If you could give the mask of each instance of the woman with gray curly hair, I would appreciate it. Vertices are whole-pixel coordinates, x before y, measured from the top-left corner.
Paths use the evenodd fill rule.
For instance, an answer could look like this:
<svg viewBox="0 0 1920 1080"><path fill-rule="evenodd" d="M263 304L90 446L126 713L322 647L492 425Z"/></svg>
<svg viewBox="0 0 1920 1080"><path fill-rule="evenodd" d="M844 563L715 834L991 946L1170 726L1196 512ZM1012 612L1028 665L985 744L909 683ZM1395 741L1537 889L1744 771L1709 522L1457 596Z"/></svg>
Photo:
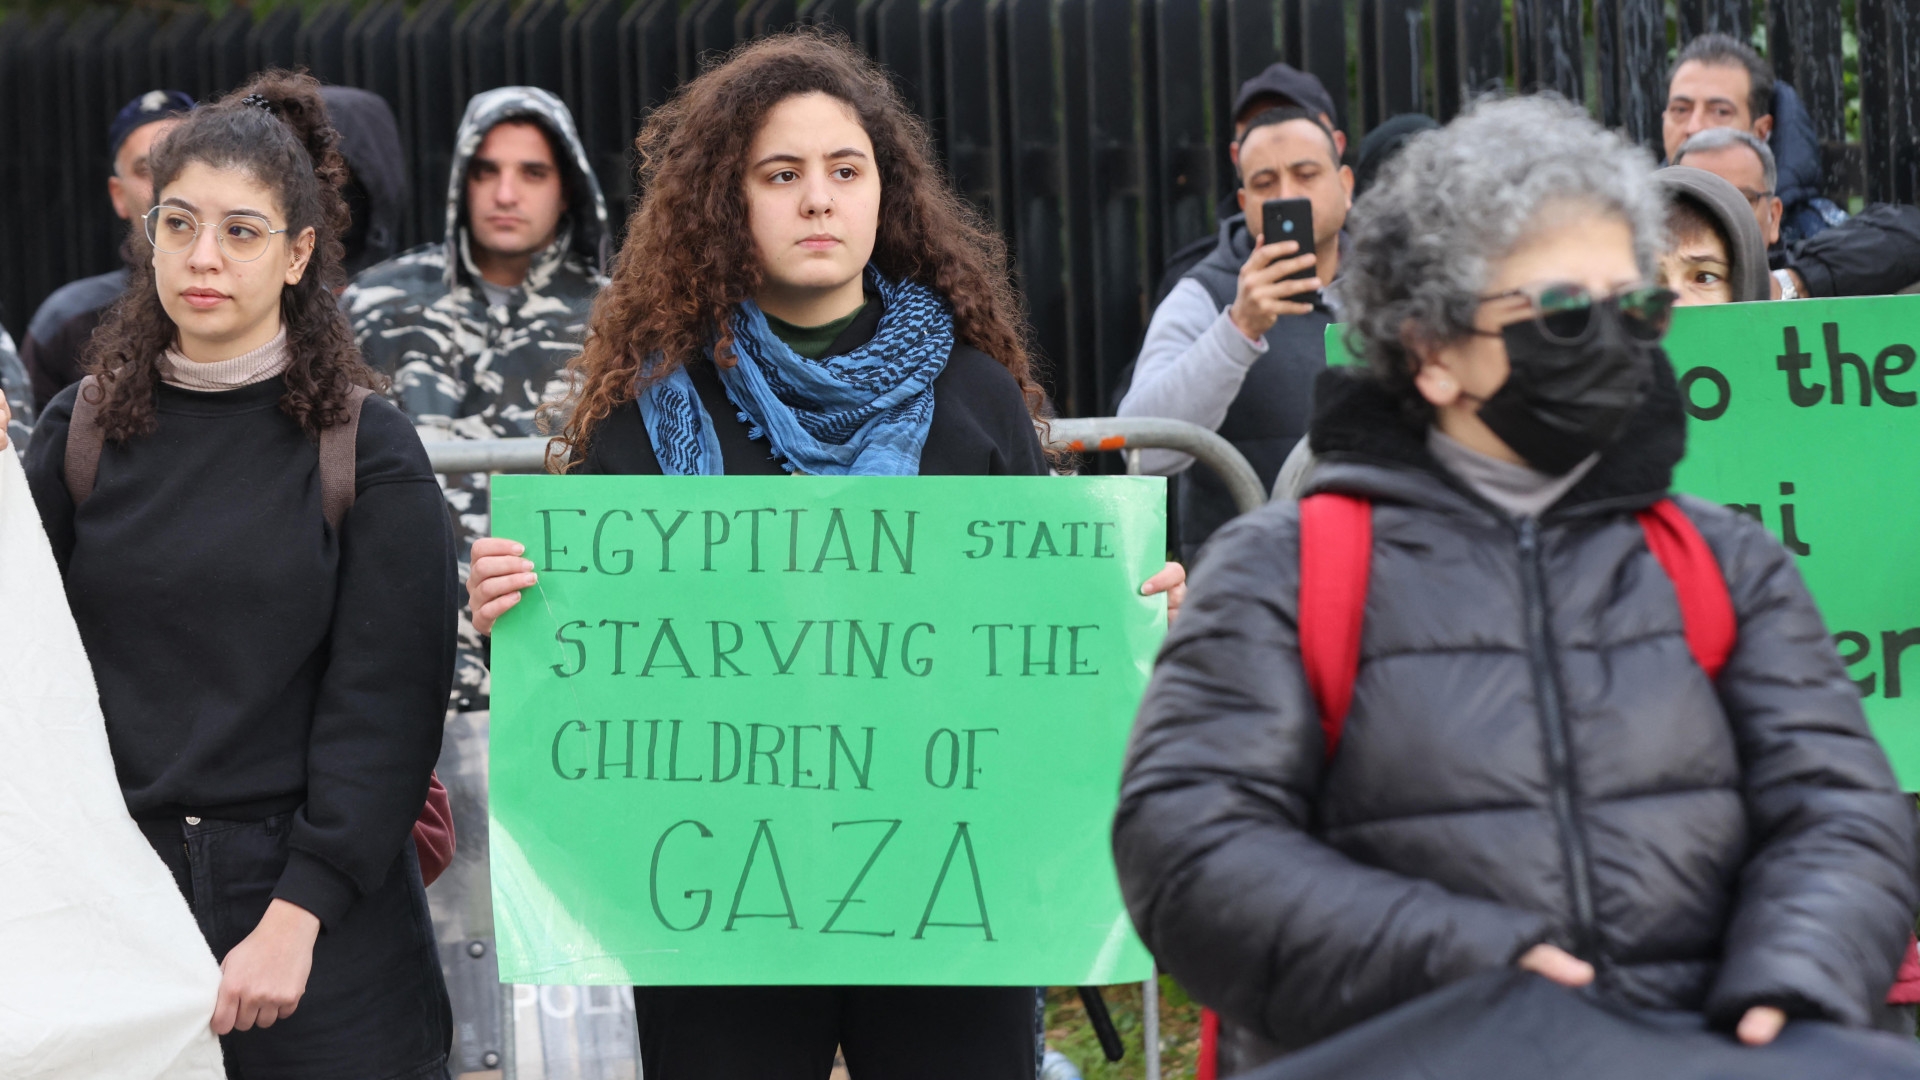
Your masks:
<svg viewBox="0 0 1920 1080"><path fill-rule="evenodd" d="M1160 658L1136 724L1114 828L1114 851L1133 922L1164 968L1226 1018L1283 1050L1302 1047L1474 973L1517 967L1635 1008L1693 1011L1750 1044L1765 1044L1796 1017L1868 1025L1892 981L1916 911L1914 820L1789 555L1760 525L1723 507L1668 492L1686 431L1673 371L1659 345L1674 296L1652 285L1665 216L1647 155L1556 98L1484 102L1443 130L1420 135L1357 208L1342 282L1350 344L1364 366L1321 376L1311 437L1318 456L1303 503L1273 503L1216 533ZM1303 514L1316 505L1358 507L1362 544L1347 683L1326 676L1330 618L1302 615ZM1652 542L1648 514L1698 541L1725 584L1724 662L1695 659L1702 632Z"/></svg>

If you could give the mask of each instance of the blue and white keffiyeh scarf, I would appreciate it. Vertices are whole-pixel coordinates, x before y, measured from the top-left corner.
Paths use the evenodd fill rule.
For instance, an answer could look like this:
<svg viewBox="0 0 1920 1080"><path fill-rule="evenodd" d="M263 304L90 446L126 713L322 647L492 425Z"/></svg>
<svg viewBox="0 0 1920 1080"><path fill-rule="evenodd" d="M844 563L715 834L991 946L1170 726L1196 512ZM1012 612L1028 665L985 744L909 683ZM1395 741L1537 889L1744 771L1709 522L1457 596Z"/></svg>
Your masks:
<svg viewBox="0 0 1920 1080"><path fill-rule="evenodd" d="M911 282L889 282L868 268L883 307L875 337L852 352L815 361L797 355L770 330L765 315L750 299L739 306L732 319L736 365L715 368L752 439L766 438L789 471L823 475L916 475L934 408L933 382L946 365L954 342L953 318L947 303L932 290ZM637 401L655 453L666 475L722 475L725 469L713 424L684 366L644 389Z"/></svg>

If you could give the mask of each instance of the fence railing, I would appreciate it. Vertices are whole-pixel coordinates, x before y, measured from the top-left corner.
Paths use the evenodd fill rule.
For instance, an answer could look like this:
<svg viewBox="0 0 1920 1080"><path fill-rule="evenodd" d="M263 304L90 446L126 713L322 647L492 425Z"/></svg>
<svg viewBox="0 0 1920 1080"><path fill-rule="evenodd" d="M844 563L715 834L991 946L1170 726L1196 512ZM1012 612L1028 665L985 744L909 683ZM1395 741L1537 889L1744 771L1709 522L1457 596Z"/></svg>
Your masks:
<svg viewBox="0 0 1920 1080"><path fill-rule="evenodd" d="M1189 422L1170 419L1135 417L1091 417L1055 420L1050 426L1050 446L1077 453L1100 451L1130 452L1145 449L1166 449L1190 455L1209 468L1223 481L1241 514L1257 508L1268 500L1268 493L1251 464L1228 441L1210 429Z"/></svg>
<svg viewBox="0 0 1920 1080"><path fill-rule="evenodd" d="M545 472L549 439L541 437L489 440L463 440L429 441L425 444L431 466L437 474L495 473L517 474Z"/></svg>
<svg viewBox="0 0 1920 1080"><path fill-rule="evenodd" d="M119 105L144 89L174 86L205 100L267 65L304 65L324 80L374 89L394 105L407 153L411 194L403 241L437 239L454 126L469 95L508 82L547 86L569 103L617 217L632 194L629 148L643 117L707 59L744 40L802 22L839 26L888 67L931 127L956 184L1008 237L1055 403L1066 417L1108 414L1122 369L1132 360L1167 253L1213 229L1216 206L1236 184L1226 153L1234 87L1272 61L1285 59L1321 77L1353 139L1392 114L1419 110L1446 119L1484 88L1546 86L1588 103L1603 120L1650 144L1657 142L1667 63L1675 44L1711 28L1763 40L1781 75L1806 98L1825 146L1831 195L1914 201L1920 164L1920 0L1654 0L416 0L282 0L260 17L239 3L216 15L192 3L55 7L0 16L0 306L16 337L39 300L61 282L114 267L122 228L105 200L107 124ZM1857 104L1859 138L1848 142L1847 110Z"/></svg>
<svg viewBox="0 0 1920 1080"><path fill-rule="evenodd" d="M1254 509L1266 502L1268 494L1245 457L1217 433L1195 424L1172 419L1096 417L1052 421L1050 445L1069 452L1125 451L1148 448L1167 449L1191 455L1220 475L1241 513ZM546 471L549 439L535 437L491 440L458 440L430 441L425 445L435 473L538 473Z"/></svg>

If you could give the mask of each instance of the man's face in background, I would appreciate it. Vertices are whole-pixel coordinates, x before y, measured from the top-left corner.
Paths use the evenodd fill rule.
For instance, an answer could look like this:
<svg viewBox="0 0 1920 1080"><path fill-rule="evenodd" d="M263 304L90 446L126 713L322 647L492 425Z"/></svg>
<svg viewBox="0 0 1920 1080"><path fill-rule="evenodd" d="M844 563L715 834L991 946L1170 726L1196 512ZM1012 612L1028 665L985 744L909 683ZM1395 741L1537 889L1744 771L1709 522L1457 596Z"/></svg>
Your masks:
<svg viewBox="0 0 1920 1080"><path fill-rule="evenodd" d="M1248 216L1250 230L1259 231L1263 204L1272 199L1307 198L1312 202L1316 247L1322 253L1337 251L1338 237L1351 204L1352 172L1340 164L1326 131L1305 118L1259 126L1248 133L1241 147L1241 206ZM1279 238L1267 237L1266 243L1276 243Z"/></svg>
<svg viewBox="0 0 1920 1080"><path fill-rule="evenodd" d="M544 131L532 121L506 120L492 127L469 163L466 185L468 222L473 241L490 254L512 257L531 255L545 249L556 239L559 223L568 208L562 171Z"/></svg>
<svg viewBox="0 0 1920 1080"><path fill-rule="evenodd" d="M152 174L148 162L152 148L163 136L179 125L180 119L170 118L147 123L128 134L115 156L113 173L108 180L109 194L116 213L122 219L137 221L145 216L153 202Z"/></svg>
<svg viewBox="0 0 1920 1080"><path fill-rule="evenodd" d="M1708 150L1687 151L1683 160L1686 166L1701 169L1719 176L1735 186L1747 200L1759 226L1763 241L1769 248L1779 242L1782 214L1782 201L1766 186L1764 165L1751 147L1737 144Z"/></svg>
<svg viewBox="0 0 1920 1080"><path fill-rule="evenodd" d="M1670 215L1668 223L1670 245L1660 258L1661 283L1679 295L1675 306L1693 306L1732 302L1731 262L1726 242L1717 229L1697 213Z"/></svg>
<svg viewBox="0 0 1920 1080"><path fill-rule="evenodd" d="M1770 115L1754 116L1750 107L1751 77L1746 67L1736 64L1712 64L1689 60L1676 70L1670 83L1667 106L1663 116L1663 142L1667 160L1672 161L1685 141L1694 134L1712 127L1735 127L1764 140L1770 136L1773 120Z"/></svg>

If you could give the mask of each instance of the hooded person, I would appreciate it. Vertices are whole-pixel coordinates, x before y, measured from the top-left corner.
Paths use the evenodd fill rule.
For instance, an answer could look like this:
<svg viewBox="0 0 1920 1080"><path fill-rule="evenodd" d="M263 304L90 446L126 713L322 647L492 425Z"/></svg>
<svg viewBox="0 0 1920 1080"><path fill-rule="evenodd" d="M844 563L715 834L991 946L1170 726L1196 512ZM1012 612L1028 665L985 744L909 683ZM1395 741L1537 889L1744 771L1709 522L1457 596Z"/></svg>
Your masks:
<svg viewBox="0 0 1920 1080"><path fill-rule="evenodd" d="M1881 295L1903 291L1920 279L1920 208L1898 204L1875 204L1805 240L1784 244L1791 211L1779 193L1790 185L1784 164L1767 141L1736 127L1715 125L1689 136L1671 157L1673 163L1707 171L1731 183L1747 203L1766 248L1773 279L1769 292L1773 299Z"/></svg>
<svg viewBox="0 0 1920 1080"><path fill-rule="evenodd" d="M1736 186L1716 174L1686 166L1671 166L1655 172L1654 179L1668 199L1668 246L1660 263L1665 285L1679 294L1678 305L1770 300L1767 249L1749 204Z"/></svg>
<svg viewBox="0 0 1920 1080"><path fill-rule="evenodd" d="M459 126L448 184L444 241L423 244L362 272L340 298L364 358L394 380L391 395L427 441L534 436L538 408L564 394L563 367L584 341L587 317L602 284L609 239L605 203L569 110L556 96L539 88L510 85L473 97ZM466 575L471 541L488 531L487 477L473 474L442 478L460 539L461 573ZM487 709L488 682L483 643L463 615L453 706L462 712Z"/></svg>
<svg viewBox="0 0 1920 1080"><path fill-rule="evenodd" d="M373 92L353 87L325 86L321 92L342 142L340 148L350 173L344 192L352 222L342 240L345 251L344 269L351 276L396 254L406 197L405 160L394 114L384 98Z"/></svg>

